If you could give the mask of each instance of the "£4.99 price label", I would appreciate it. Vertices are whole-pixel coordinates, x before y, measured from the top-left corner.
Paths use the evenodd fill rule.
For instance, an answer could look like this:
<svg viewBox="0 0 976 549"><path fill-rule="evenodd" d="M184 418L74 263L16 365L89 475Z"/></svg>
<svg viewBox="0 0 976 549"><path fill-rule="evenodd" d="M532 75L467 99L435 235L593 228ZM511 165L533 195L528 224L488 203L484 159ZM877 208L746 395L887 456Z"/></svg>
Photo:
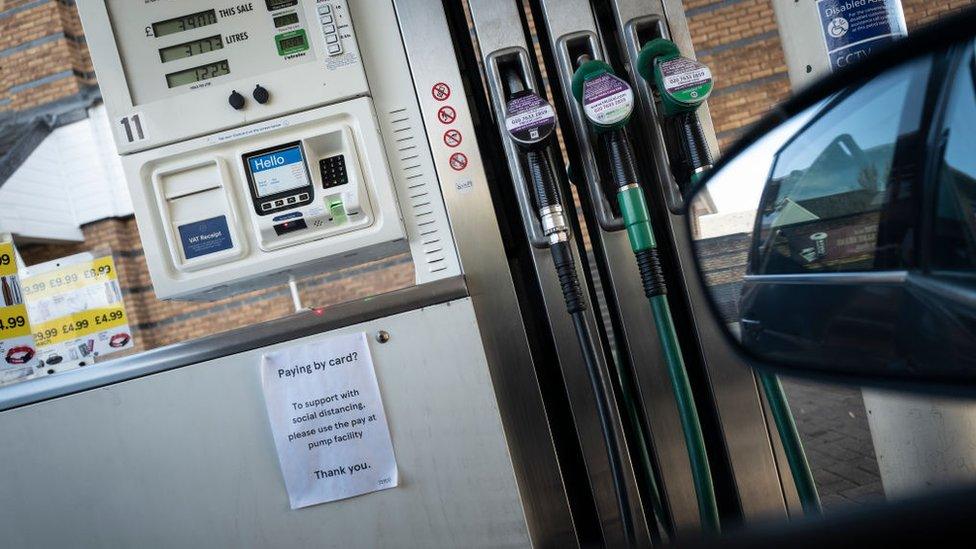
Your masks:
<svg viewBox="0 0 976 549"><path fill-rule="evenodd" d="M123 307L109 307L104 308L92 309L36 325L34 329L34 336L39 346L47 346L88 336L97 333L129 324Z"/></svg>
<svg viewBox="0 0 976 549"><path fill-rule="evenodd" d="M31 334L31 327L27 319L27 314L25 306L23 304L0 308L0 338L5 339L18 338L26 336Z"/></svg>
<svg viewBox="0 0 976 549"><path fill-rule="evenodd" d="M116 268L111 256L93 258L87 254L59 259L56 268L37 273L24 280L24 294L39 357L45 363L44 372L54 373L92 364L98 357L128 348L134 345Z"/></svg>

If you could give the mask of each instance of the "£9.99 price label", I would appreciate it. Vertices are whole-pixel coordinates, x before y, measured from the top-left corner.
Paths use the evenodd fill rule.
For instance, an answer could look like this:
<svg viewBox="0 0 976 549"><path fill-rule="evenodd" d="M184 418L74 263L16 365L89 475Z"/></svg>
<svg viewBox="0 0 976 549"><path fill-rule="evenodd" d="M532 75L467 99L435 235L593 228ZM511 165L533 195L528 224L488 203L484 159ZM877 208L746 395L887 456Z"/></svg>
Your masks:
<svg viewBox="0 0 976 549"><path fill-rule="evenodd" d="M92 261L63 267L57 270L28 277L24 279L22 285L24 294L28 300L36 300L91 285L103 283L117 279L117 275L112 258L109 255Z"/></svg>

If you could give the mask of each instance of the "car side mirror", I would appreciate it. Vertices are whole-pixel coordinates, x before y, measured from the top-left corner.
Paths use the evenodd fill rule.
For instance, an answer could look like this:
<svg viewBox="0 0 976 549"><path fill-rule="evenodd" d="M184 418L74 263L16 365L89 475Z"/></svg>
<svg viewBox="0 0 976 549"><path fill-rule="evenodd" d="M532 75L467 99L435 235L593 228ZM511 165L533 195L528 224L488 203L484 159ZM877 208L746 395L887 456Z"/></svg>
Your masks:
<svg viewBox="0 0 976 549"><path fill-rule="evenodd" d="M976 388L976 40L976 12L971 12L896 43L850 70L838 72L777 109L727 155L686 201L700 273L716 315L729 337L754 366L790 374L802 374L864 384L893 384L952 390Z"/></svg>

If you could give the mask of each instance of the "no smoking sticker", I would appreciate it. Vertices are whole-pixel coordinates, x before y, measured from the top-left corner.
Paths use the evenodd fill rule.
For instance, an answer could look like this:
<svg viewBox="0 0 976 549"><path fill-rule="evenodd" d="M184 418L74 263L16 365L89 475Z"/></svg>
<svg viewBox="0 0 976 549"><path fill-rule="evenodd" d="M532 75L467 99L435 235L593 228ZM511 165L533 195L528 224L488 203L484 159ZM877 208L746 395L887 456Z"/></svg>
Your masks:
<svg viewBox="0 0 976 549"><path fill-rule="evenodd" d="M451 94L451 89L446 83L442 82L437 82L432 88L432 96L435 100L439 101L443 101L449 98Z"/></svg>
<svg viewBox="0 0 976 549"><path fill-rule="evenodd" d="M462 135L459 131L454 129L450 129L445 132L443 136L443 140L446 146L453 148L461 144L462 140Z"/></svg>
<svg viewBox="0 0 976 549"><path fill-rule="evenodd" d="M453 170L457 171L461 171L465 169L468 163L468 159L466 155L462 153L458 152L452 155L449 160L450 165Z"/></svg>
<svg viewBox="0 0 976 549"><path fill-rule="evenodd" d="M444 124L450 124L454 122L456 118L456 112L454 108L450 106L444 106L439 109L437 116L440 122Z"/></svg>

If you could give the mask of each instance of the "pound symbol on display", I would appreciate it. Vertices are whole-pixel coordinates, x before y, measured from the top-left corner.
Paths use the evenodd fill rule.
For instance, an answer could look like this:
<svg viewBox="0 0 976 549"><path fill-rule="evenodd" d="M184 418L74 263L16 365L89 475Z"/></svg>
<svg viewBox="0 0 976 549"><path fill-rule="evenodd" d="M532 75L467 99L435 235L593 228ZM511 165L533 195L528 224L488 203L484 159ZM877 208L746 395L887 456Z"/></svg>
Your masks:
<svg viewBox="0 0 976 549"><path fill-rule="evenodd" d="M145 29L146 37L153 37L154 35L153 30L151 26L146 26Z"/></svg>

